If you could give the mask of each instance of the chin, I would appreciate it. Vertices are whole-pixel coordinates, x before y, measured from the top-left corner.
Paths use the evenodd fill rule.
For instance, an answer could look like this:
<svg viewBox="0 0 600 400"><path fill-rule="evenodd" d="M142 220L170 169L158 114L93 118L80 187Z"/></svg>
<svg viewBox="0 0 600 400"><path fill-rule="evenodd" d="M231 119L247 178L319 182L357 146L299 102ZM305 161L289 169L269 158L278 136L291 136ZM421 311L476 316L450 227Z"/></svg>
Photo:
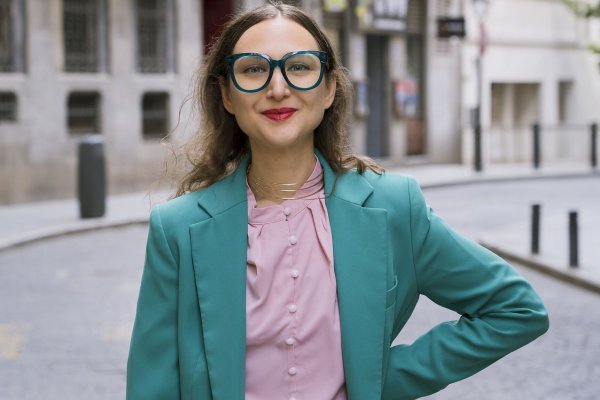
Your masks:
<svg viewBox="0 0 600 400"><path fill-rule="evenodd" d="M292 148L305 147L307 144L312 145L312 136L308 136L300 135L296 133L276 132L272 132L262 138L266 145L273 148L284 150L287 148Z"/></svg>

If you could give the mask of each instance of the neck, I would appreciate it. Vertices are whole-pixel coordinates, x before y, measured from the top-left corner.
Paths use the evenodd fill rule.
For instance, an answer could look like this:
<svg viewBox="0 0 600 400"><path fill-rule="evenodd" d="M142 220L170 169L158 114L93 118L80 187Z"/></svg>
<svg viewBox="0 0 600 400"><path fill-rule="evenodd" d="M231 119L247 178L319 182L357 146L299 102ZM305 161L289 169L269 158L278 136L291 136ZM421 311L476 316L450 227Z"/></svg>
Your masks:
<svg viewBox="0 0 600 400"><path fill-rule="evenodd" d="M313 170L315 165L315 160L314 149L311 147L303 151L291 151L263 152L252 149L252 161L249 173L249 182L259 206L274 204L278 204L283 200L282 197L293 197L294 192L281 192L280 194L265 190L260 190L264 183L276 184L274 187L298 190L309 177ZM257 182L254 186L252 182ZM285 186L280 186L280 184L285 184Z"/></svg>

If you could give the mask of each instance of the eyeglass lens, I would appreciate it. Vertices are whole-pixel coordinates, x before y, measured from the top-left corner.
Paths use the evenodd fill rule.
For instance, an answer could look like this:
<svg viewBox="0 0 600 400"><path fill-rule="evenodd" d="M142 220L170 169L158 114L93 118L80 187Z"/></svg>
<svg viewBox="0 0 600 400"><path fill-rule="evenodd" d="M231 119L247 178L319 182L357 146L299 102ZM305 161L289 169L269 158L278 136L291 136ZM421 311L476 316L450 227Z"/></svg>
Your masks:
<svg viewBox="0 0 600 400"><path fill-rule="evenodd" d="M282 71L291 85L300 89L306 89L312 87L318 82L321 72L321 62L319 58L312 54L297 54L286 59ZM255 55L238 58L233 65L233 72L237 83L243 90L256 90L264 86L269 78L270 72L270 62L266 58Z"/></svg>

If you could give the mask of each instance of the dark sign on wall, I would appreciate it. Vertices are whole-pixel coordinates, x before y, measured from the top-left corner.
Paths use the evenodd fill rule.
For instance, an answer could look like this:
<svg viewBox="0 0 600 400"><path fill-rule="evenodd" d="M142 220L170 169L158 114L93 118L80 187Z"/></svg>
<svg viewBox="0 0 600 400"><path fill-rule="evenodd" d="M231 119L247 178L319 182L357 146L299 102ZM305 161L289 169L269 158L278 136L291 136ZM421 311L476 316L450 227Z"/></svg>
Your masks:
<svg viewBox="0 0 600 400"><path fill-rule="evenodd" d="M465 28L465 21L464 17L437 17L437 38L449 38L453 37L464 38L466 33Z"/></svg>

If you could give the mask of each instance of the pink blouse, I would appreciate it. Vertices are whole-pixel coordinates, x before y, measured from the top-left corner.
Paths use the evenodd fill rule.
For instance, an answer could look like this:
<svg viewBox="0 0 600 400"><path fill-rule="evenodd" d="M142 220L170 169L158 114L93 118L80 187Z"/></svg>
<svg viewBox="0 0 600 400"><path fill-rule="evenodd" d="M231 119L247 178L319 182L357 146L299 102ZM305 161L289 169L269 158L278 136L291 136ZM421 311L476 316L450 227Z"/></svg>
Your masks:
<svg viewBox="0 0 600 400"><path fill-rule="evenodd" d="M310 199L286 200L280 204L256 209L256 201L252 192L247 185L248 205L248 234L246 304L247 320L246 375L245 400L346 400L346 395L341 346L340 326L333 261L333 248L327 211L322 190ZM309 180L322 172L318 160Z"/></svg>

